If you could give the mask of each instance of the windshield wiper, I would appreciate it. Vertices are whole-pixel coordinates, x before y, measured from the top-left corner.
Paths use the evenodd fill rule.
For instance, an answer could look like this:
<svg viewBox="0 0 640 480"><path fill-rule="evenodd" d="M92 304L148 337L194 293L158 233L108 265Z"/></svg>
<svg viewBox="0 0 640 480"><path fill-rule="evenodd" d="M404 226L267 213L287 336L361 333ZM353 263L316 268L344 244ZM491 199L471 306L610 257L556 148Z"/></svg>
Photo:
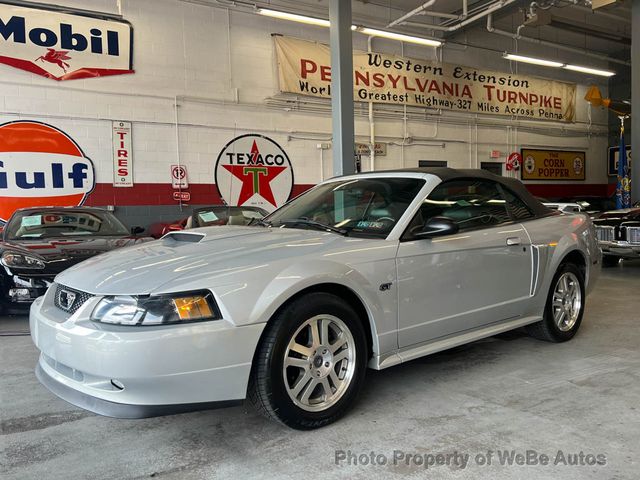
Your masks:
<svg viewBox="0 0 640 480"><path fill-rule="evenodd" d="M283 220L278 223L281 225L305 225L310 226L316 228L320 230L328 231L339 234L345 236L349 235L346 229L339 228L319 222L311 220L304 218L298 218L294 219Z"/></svg>
<svg viewBox="0 0 640 480"><path fill-rule="evenodd" d="M271 223L263 219L259 218L254 218L250 220L250 222L246 226L259 225L266 227L271 227L272 225Z"/></svg>

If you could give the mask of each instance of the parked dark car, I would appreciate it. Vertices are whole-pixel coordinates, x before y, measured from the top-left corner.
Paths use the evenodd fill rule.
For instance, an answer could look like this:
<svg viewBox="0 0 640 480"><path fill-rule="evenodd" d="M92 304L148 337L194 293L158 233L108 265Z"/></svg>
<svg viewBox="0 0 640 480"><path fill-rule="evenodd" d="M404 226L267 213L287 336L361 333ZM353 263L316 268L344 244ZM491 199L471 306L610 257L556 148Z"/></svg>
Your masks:
<svg viewBox="0 0 640 480"><path fill-rule="evenodd" d="M605 212L597 218L593 220L596 230L599 245L603 252L603 266L616 266L622 258L630 259L635 258L640 258L640 208L632 208Z"/></svg>
<svg viewBox="0 0 640 480"><path fill-rule="evenodd" d="M193 210L192 215L176 221L172 223L155 223L149 227L149 234L155 238L159 238L172 231L210 226L235 225L249 225L254 221L262 218L269 214L263 208L248 206L237 206L215 205L216 206L202 207Z"/></svg>
<svg viewBox="0 0 640 480"><path fill-rule="evenodd" d="M18 209L3 227L0 244L0 311L20 311L30 304L34 299L44 294L56 275L76 263L101 253L129 245L151 240L151 238L138 236L145 230L135 226L130 232L112 213L97 208L81 207L68 208L50 207Z"/></svg>

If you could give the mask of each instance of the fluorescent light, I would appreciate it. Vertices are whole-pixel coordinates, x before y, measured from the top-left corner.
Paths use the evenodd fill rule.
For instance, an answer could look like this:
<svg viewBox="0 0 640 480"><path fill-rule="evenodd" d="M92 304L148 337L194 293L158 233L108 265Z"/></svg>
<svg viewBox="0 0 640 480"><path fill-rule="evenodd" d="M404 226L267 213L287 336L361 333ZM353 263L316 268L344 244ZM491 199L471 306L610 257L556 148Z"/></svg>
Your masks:
<svg viewBox="0 0 640 480"><path fill-rule="evenodd" d="M397 33L374 29L366 27L357 27L356 30L363 34L380 37L401 41L436 47L442 45L441 41L420 37L411 36Z"/></svg>
<svg viewBox="0 0 640 480"><path fill-rule="evenodd" d="M435 40L425 38L406 35L391 32L352 25L351 30L360 32L367 35L382 37L402 41L436 47L440 46L442 42ZM259 14L275 18L319 26L330 27L330 22L328 20L285 12L263 8L258 8L257 11Z"/></svg>
<svg viewBox="0 0 640 480"><path fill-rule="evenodd" d="M615 75L615 72L606 70L597 69L574 65L568 64L563 67L564 69L590 74L609 77Z"/></svg>
<svg viewBox="0 0 640 480"><path fill-rule="evenodd" d="M259 8L258 11L259 14L276 18L280 19L294 21L314 25L326 27L330 27L330 22L327 20L295 14L262 8Z"/></svg>
<svg viewBox="0 0 640 480"><path fill-rule="evenodd" d="M532 64L557 68L565 66L563 63L552 61L531 57L507 53L503 54L503 58L514 61Z"/></svg>

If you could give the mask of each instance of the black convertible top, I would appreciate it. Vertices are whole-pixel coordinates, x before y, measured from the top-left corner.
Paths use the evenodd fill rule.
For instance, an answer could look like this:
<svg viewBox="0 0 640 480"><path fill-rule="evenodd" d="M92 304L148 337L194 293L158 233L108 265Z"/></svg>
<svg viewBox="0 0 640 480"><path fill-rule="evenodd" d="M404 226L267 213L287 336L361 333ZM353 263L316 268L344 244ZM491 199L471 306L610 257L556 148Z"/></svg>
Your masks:
<svg viewBox="0 0 640 480"><path fill-rule="evenodd" d="M446 181L458 179L485 179L495 181L510 190L523 200L536 216L546 216L553 212L532 195L526 188L522 182L514 178L505 177L497 175L482 169L457 169L445 167L428 167L423 168L414 168L391 170L385 172L408 173L406 172L429 174L439 177L442 181ZM371 173L382 173L380 171Z"/></svg>

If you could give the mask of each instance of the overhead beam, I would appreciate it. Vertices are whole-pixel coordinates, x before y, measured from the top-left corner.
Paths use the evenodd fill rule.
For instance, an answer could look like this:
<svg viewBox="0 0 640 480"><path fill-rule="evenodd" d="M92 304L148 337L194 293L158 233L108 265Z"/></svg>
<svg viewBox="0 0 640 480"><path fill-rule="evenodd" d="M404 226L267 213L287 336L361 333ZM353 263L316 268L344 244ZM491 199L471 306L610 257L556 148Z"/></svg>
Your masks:
<svg viewBox="0 0 640 480"><path fill-rule="evenodd" d="M351 1L339 0L330 0L330 39L331 61L331 85L333 170L335 176L351 174L355 172L355 156L353 83L353 60L352 33L351 29L352 21Z"/></svg>

